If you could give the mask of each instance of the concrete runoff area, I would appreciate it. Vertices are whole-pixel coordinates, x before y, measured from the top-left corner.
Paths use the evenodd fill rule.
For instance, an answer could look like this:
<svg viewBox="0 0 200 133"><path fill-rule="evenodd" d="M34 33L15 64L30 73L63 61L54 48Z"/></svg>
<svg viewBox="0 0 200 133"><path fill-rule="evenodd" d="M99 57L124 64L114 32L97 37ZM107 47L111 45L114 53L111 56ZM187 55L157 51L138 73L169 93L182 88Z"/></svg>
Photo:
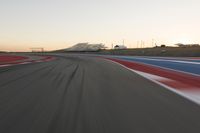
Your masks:
<svg viewBox="0 0 200 133"><path fill-rule="evenodd" d="M59 55L54 61L29 64L17 66L13 66L6 68L0 68L0 133L84 133L159 133L200 133L200 106L164 88L121 66L107 60L95 57L91 57L75 55Z"/></svg>

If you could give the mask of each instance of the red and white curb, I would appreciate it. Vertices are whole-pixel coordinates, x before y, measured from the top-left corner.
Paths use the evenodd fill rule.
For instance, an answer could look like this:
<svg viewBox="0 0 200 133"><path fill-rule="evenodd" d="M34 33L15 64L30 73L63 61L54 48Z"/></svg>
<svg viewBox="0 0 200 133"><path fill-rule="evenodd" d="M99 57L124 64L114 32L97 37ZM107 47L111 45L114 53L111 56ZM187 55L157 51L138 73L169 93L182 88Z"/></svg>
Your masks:
<svg viewBox="0 0 200 133"><path fill-rule="evenodd" d="M56 58L52 57L53 56L44 56L46 57L42 57L42 59L37 60L33 60L22 62L9 63L5 64L2 64L1 63L0 68L2 67L6 67L18 65L28 64L33 63L46 62L50 61Z"/></svg>
<svg viewBox="0 0 200 133"><path fill-rule="evenodd" d="M155 83L166 88L167 89L176 93L198 104L199 106L200 104L200 76L191 75L184 73L179 72L167 69L161 68L154 66L149 65L135 62L131 62L117 59L107 58L105 58L132 71Z"/></svg>
<svg viewBox="0 0 200 133"><path fill-rule="evenodd" d="M174 92L194 102L200 105L200 90L197 89L199 88L194 88L189 86L189 85L173 80L166 78L155 75L149 74L150 73L146 73L139 71L137 71L130 69L132 71L150 80L155 83L160 85L168 89L169 90Z"/></svg>

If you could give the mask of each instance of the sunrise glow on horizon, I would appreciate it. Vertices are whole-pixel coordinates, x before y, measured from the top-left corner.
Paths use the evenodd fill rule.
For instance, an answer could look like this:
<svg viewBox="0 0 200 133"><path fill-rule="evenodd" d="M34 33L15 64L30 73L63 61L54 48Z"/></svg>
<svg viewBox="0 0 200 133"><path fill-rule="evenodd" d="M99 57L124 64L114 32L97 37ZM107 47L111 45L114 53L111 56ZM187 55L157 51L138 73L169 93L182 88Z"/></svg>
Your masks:
<svg viewBox="0 0 200 133"><path fill-rule="evenodd" d="M158 44L165 44L171 46L176 43L200 43L200 7L200 0L116 0L70 0L0 0L0 51L30 51L30 48L37 47L42 47L46 50L53 50L66 48L80 42L100 43L104 43L109 49L112 44L120 44L124 38L125 44L130 48L137 48L137 42L143 40L145 43L145 47L152 47L152 40Z"/></svg>

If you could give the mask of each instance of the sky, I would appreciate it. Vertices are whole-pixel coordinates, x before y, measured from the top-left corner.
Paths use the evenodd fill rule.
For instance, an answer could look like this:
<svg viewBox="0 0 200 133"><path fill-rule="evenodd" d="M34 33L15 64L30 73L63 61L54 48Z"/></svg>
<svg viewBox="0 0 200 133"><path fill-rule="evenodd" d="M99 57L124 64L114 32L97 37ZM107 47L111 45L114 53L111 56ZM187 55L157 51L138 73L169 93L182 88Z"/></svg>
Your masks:
<svg viewBox="0 0 200 133"><path fill-rule="evenodd" d="M132 48L138 47L137 42L143 40L145 43L145 47L151 47L153 38L154 43L171 45L177 43L200 43L200 0L0 0L0 50L11 51L30 51L30 48L41 47L46 50L50 50L66 48L80 42L101 43L105 44L108 48L116 44L122 44L122 40L125 39L125 45Z"/></svg>

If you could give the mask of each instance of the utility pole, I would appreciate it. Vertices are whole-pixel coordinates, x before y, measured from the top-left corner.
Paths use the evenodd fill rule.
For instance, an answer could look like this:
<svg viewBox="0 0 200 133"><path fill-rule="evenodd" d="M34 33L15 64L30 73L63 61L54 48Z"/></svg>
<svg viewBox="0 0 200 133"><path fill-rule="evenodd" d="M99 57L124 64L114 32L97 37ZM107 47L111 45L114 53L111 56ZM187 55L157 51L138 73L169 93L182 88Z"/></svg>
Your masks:
<svg viewBox="0 0 200 133"><path fill-rule="evenodd" d="M141 39L140 46L142 48L146 47L145 46L145 42L142 40Z"/></svg>
<svg viewBox="0 0 200 133"><path fill-rule="evenodd" d="M137 48L139 48L139 41L137 41Z"/></svg>
<svg viewBox="0 0 200 133"><path fill-rule="evenodd" d="M154 47L154 39L152 39L152 47Z"/></svg>

